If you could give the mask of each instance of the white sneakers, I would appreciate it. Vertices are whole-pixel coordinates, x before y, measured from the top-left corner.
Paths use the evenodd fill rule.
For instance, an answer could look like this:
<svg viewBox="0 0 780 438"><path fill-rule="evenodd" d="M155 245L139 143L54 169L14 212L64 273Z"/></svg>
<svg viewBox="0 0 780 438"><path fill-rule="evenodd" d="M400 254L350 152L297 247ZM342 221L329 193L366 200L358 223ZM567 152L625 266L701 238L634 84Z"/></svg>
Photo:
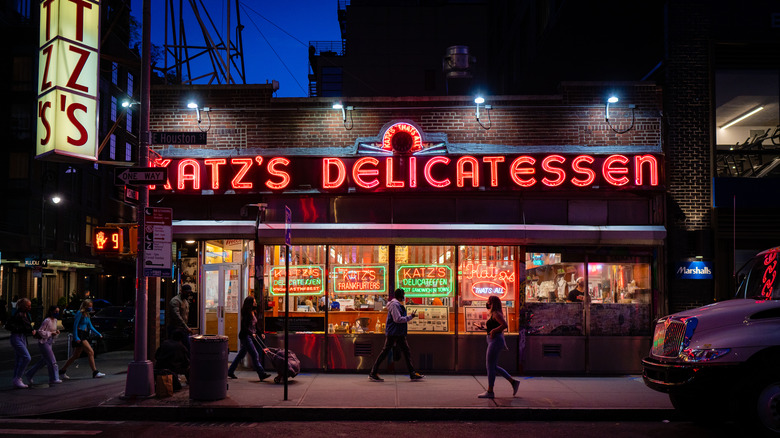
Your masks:
<svg viewBox="0 0 780 438"><path fill-rule="evenodd" d="M101 372L97 371L93 373L93 378L101 378L105 376L105 374Z"/></svg>
<svg viewBox="0 0 780 438"><path fill-rule="evenodd" d="M494 397L494 392L487 391L483 393L482 393L477 396L479 398L486 398L493 399Z"/></svg>
<svg viewBox="0 0 780 438"><path fill-rule="evenodd" d="M18 389L21 389L28 388L28 385L24 384L21 378L16 378L12 380L13 386Z"/></svg>
<svg viewBox="0 0 780 438"><path fill-rule="evenodd" d="M59 384L63 383L63 381L58 379L58 380L51 381L48 383L53 384Z"/></svg>

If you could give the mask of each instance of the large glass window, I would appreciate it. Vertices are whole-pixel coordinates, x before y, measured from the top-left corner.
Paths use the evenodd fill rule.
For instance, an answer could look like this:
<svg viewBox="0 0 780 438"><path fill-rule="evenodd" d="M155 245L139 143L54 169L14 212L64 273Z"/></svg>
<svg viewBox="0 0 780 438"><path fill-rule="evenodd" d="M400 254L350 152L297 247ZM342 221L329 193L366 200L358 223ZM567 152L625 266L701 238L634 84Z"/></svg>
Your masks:
<svg viewBox="0 0 780 438"><path fill-rule="evenodd" d="M396 287L404 289L407 303L407 312L417 311L418 317L409 322L408 327L409 332L449 332L454 330L453 311L452 313L455 284L455 261L456 255L454 246L396 246L395 257L395 265Z"/></svg>
<svg viewBox="0 0 780 438"><path fill-rule="evenodd" d="M472 333L484 334L482 327L489 317L485 304L490 295L497 295L500 299L510 332L516 331L515 314L515 308L517 288L519 283L518 279L523 276L524 266L517 263L518 248L510 246L459 246L458 284L461 307L459 314L459 330Z"/></svg>
<svg viewBox="0 0 780 438"><path fill-rule="evenodd" d="M530 334L545 335L584 335L584 323L583 302L577 294L578 279L585 276L585 267L584 263L572 260L564 253L526 252L525 257L526 280L524 293L526 316Z"/></svg>

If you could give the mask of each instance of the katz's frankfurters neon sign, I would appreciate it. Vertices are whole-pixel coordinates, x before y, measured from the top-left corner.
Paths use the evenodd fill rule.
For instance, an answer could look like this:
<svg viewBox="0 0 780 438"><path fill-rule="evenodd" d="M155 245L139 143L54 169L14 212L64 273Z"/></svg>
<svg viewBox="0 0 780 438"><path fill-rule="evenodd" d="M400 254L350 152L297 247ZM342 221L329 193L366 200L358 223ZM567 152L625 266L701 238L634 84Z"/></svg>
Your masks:
<svg viewBox="0 0 780 438"><path fill-rule="evenodd" d="M314 190L323 192L374 191L499 190L569 189L588 188L653 189L662 185L662 161L660 156L649 154L630 155L616 154L606 156L557 154L538 154L510 155L494 154L490 155L431 155L332 157L292 156L259 156L216 158L164 158L153 160L151 166L168 168L169 182L162 186L150 186L152 190L182 193L208 191L212 193L251 193Z"/></svg>

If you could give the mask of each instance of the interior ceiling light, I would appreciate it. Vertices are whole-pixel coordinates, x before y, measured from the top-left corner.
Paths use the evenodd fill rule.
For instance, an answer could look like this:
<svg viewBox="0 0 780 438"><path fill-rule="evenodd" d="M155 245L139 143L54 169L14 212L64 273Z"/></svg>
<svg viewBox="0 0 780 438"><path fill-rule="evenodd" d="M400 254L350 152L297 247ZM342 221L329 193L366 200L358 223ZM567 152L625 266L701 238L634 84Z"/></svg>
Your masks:
<svg viewBox="0 0 780 438"><path fill-rule="evenodd" d="M720 129L726 129L739 122L755 114L764 109L763 105L758 107L736 118L720 127Z"/></svg>

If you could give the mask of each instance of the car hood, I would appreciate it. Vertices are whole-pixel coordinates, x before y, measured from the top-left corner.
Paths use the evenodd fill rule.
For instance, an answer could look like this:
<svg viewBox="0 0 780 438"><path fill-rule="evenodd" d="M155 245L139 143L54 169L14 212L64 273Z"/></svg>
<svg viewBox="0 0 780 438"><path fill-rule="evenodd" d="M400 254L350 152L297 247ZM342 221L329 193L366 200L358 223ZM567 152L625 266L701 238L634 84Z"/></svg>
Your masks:
<svg viewBox="0 0 780 438"><path fill-rule="evenodd" d="M732 299L677 313L670 316L672 319L683 320L695 316L698 320L698 326L699 330L710 330L726 326L744 323L752 315L758 312L774 308L780 307L780 300L764 300L760 301L748 299Z"/></svg>

